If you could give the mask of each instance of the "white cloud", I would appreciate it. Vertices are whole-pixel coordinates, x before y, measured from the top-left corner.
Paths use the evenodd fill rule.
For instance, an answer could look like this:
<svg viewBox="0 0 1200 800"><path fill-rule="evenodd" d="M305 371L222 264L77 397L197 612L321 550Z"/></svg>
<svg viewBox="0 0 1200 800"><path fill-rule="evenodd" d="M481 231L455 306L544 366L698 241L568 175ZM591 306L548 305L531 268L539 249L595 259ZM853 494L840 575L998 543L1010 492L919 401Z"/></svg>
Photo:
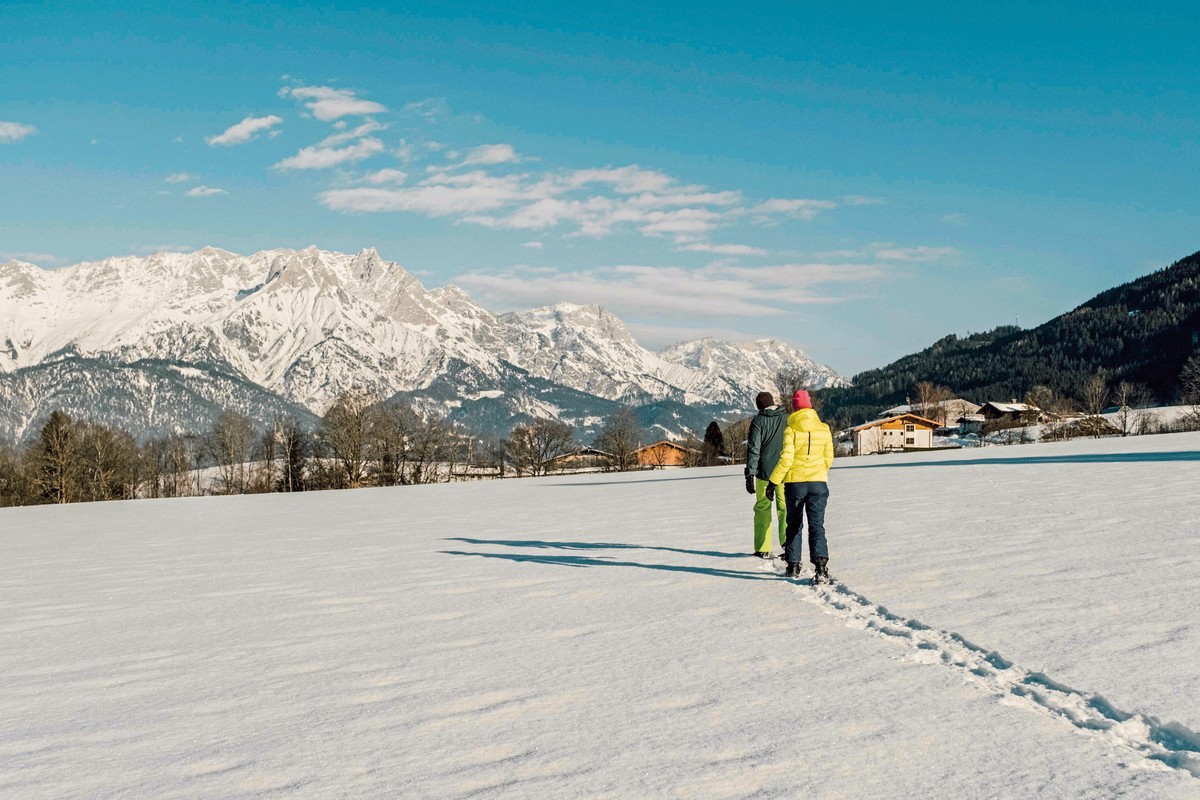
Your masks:
<svg viewBox="0 0 1200 800"><path fill-rule="evenodd" d="M663 192L676 183L674 179L660 172L644 169L636 165L631 165L626 167L576 170L567 176L567 183L572 187L580 187L593 183L609 184L616 192L626 194Z"/></svg>
<svg viewBox="0 0 1200 800"><path fill-rule="evenodd" d="M544 243L540 241L528 241L522 244L523 247L533 249L544 249Z"/></svg>
<svg viewBox="0 0 1200 800"><path fill-rule="evenodd" d="M419 212L434 217L471 214L498 208L512 201L520 193L516 183L502 179L494 179L459 186L445 185L421 185L409 188L386 189L380 188L358 188L328 190L318 197L326 207L336 210L364 212L397 211Z"/></svg>
<svg viewBox="0 0 1200 800"><path fill-rule="evenodd" d="M341 127L342 132L328 136L318 144L318 147L331 147L351 141L362 138L372 133L386 129L386 126L373 120L368 120L352 130L344 130L345 126Z"/></svg>
<svg viewBox="0 0 1200 800"><path fill-rule="evenodd" d="M837 203L829 200L805 199L787 199L775 198L760 203L751 209L752 213L764 216L766 215L779 214L790 216L804 220L812 220L822 211L829 210L837 207Z"/></svg>
<svg viewBox="0 0 1200 800"><path fill-rule="evenodd" d="M888 267L878 264L846 264L800 263L753 267L741 267L720 262L693 270L670 266L626 265L577 271L536 272L515 268L497 274L471 273L456 277L454 282L500 308L515 308L549 304L565 300L583 303L599 303L621 314L642 313L658 315L734 317L776 316L806 305L836 303L848 298L845 292L822 292L821 287L841 285L850 287L889 276Z"/></svg>
<svg viewBox="0 0 1200 800"><path fill-rule="evenodd" d="M189 189L184 195L188 197L206 197L229 194L226 190L202 185Z"/></svg>
<svg viewBox="0 0 1200 800"><path fill-rule="evenodd" d="M173 184L184 183L196 180L199 176L188 173L173 173L164 178L165 182Z"/></svg>
<svg viewBox="0 0 1200 800"><path fill-rule="evenodd" d="M16 143L36 133L38 129L31 125L8 121L0 121L0 143Z"/></svg>
<svg viewBox="0 0 1200 800"><path fill-rule="evenodd" d="M283 122L283 118L273 115L262 117L256 117L249 115L240 122L232 126L219 135L206 138L206 142L211 146L230 146L247 142L257 138L258 134L268 130Z"/></svg>
<svg viewBox="0 0 1200 800"><path fill-rule="evenodd" d="M939 218L939 223L964 226L969 224L969 218L966 214L959 212L953 212L955 213L946 214Z"/></svg>
<svg viewBox="0 0 1200 800"><path fill-rule="evenodd" d="M412 114L423 117L432 122L436 122L436 119L449 111L448 105L444 99L440 98L430 98L421 101L411 102L403 106L403 111Z"/></svg>
<svg viewBox="0 0 1200 800"><path fill-rule="evenodd" d="M885 261L920 262L927 262L943 260L956 257L960 254L956 248L948 247L917 246L906 248L886 248L877 250L876 257Z"/></svg>
<svg viewBox="0 0 1200 800"><path fill-rule="evenodd" d="M703 252L729 256L745 256L766 255L767 251L757 247L739 244L730 244L718 245L702 242L697 242L679 248L686 251Z"/></svg>
<svg viewBox="0 0 1200 800"><path fill-rule="evenodd" d="M363 176L364 181L371 184L378 185L392 184L397 185L404 184L408 178L408 174L402 170L391 168L385 168Z"/></svg>
<svg viewBox="0 0 1200 800"><path fill-rule="evenodd" d="M286 158L274 165L275 169L323 169L349 162L358 162L383 151L385 147L381 141L371 136L361 140L355 144L344 148L308 147L301 149L296 155Z"/></svg>
<svg viewBox="0 0 1200 800"><path fill-rule="evenodd" d="M285 87L278 92L281 97L291 97L302 102L316 119L329 122L350 115L363 116L386 113L388 107L376 102L357 98L355 90L334 88L325 86L300 86L298 87Z"/></svg>
<svg viewBox="0 0 1200 800"><path fill-rule="evenodd" d="M518 162L522 160L510 144L491 144L477 147L470 150L460 165L492 165Z"/></svg>

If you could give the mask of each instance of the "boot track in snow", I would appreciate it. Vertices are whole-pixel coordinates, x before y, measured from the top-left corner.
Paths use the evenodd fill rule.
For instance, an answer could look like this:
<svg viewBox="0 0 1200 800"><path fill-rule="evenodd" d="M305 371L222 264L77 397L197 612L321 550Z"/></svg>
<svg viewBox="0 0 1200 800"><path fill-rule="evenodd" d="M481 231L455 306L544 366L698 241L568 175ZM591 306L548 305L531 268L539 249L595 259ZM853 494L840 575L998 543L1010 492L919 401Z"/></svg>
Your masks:
<svg viewBox="0 0 1200 800"><path fill-rule="evenodd" d="M790 580L801 599L840 619L848 627L873 633L910 649L910 657L922 663L940 664L963 675L968 681L1002 698L1012 698L1030 709L1064 719L1081 732L1130 749L1143 758L1200 778L1200 735L1179 723L1160 720L1153 716L1119 710L1100 695L1077 690L1056 681L1042 673L1026 670L994 651L978 646L957 633L938 630L917 621L896 615L834 579L833 584L813 586L810 571L803 578Z"/></svg>

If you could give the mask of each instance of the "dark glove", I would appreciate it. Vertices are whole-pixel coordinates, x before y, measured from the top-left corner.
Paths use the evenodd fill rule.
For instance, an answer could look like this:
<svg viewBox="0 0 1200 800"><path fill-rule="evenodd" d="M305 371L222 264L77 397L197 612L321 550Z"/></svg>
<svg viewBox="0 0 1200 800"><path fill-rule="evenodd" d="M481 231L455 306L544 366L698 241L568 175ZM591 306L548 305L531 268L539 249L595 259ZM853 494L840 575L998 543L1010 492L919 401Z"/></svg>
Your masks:
<svg viewBox="0 0 1200 800"><path fill-rule="evenodd" d="M748 493L752 494L756 494L755 476L751 475L745 475L746 489Z"/></svg>
<svg viewBox="0 0 1200 800"><path fill-rule="evenodd" d="M769 482L765 490L765 495L768 500L773 502L775 498L776 492L776 485Z"/></svg>

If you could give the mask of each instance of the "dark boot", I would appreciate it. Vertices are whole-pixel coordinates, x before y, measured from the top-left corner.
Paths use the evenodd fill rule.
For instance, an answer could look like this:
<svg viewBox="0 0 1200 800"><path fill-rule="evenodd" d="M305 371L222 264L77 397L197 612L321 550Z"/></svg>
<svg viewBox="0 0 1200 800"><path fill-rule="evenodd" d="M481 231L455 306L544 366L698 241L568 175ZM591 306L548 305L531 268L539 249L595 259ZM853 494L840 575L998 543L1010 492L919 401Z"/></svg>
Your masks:
<svg viewBox="0 0 1200 800"><path fill-rule="evenodd" d="M787 570L786 577L791 578L799 578L802 573L802 565L798 562L789 562Z"/></svg>
<svg viewBox="0 0 1200 800"><path fill-rule="evenodd" d="M827 563L828 559L824 557L818 557L814 559L814 573L813 584L827 584L832 582L827 570Z"/></svg>

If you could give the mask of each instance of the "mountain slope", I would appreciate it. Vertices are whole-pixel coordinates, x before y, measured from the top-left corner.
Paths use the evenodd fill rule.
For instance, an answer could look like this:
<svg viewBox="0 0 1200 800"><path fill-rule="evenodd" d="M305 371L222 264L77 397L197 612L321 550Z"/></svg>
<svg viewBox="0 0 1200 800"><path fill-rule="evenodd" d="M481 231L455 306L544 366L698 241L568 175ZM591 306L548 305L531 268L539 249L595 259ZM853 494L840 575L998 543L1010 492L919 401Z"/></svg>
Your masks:
<svg viewBox="0 0 1200 800"><path fill-rule="evenodd" d="M1064 396L1077 396L1085 380L1103 370L1110 384L1123 380L1145 384L1160 401L1171 401L1177 395L1179 374L1184 362L1200 345L1200 253L1196 253L1163 269L1100 294L1071 311L1028 331L1010 325L963 338L951 334L923 350L878 369L856 374L852 387L822 392L825 413L847 423L865 421L881 409L904 402L916 382L925 381L946 385L962 396L977 402L1021 398L1035 385L1047 386Z"/></svg>
<svg viewBox="0 0 1200 800"><path fill-rule="evenodd" d="M309 410L288 401L238 376L178 363L150 359L124 364L74 357L66 357L0 376L0 442L25 441L33 437L52 411L61 410L75 417L130 431L139 440L177 433L196 433L208 430L224 409L237 409L246 414L259 429L268 429L278 414L290 417L311 428L317 419Z"/></svg>
<svg viewBox="0 0 1200 800"><path fill-rule="evenodd" d="M97 364L133 364L147 359L189 365L256 384L280 402L321 414L341 391L363 386L383 397L406 395L454 416L492 415L482 427L494 431L530 414L547 414L591 428L618 403L636 406L671 402L701 409L705 415L746 407L754 393L771 386L777 364L788 361L812 365L825 381L841 380L800 352L772 340L736 345L710 341L681 345L657 355L639 345L618 317L600 307L565 304L499 316L478 305L460 288L449 286L428 291L400 265L382 260L372 248L350 255L310 249L266 250L246 257L211 247L190 254L161 253L145 258L112 258L49 271L19 261L0 265L0 375L36 367L66 356L90 359L84 370L100 369ZM482 392L504 393L505 403L480 403ZM145 419L131 419L126 427L143 430L157 427Z"/></svg>

